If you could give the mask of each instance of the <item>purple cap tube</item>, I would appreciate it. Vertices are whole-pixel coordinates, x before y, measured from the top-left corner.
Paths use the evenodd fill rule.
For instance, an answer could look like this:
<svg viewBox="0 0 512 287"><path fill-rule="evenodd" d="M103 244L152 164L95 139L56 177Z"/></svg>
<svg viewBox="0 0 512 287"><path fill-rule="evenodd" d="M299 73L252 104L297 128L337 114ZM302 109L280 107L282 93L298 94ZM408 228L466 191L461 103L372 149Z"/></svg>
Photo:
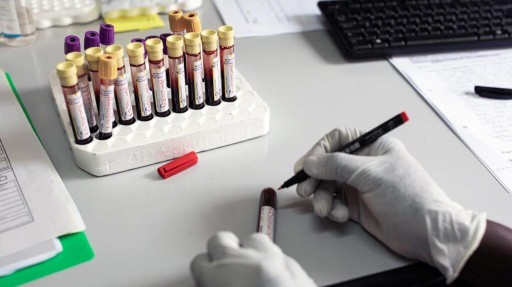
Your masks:
<svg viewBox="0 0 512 287"><path fill-rule="evenodd" d="M86 31L84 35L84 50L86 50L91 47L98 47L100 46L100 42L99 33L95 31Z"/></svg>
<svg viewBox="0 0 512 287"><path fill-rule="evenodd" d="M114 44L115 35L114 32L114 26L110 24L105 24L105 23L100 25L100 29L99 33L100 39L100 43L105 46Z"/></svg>
<svg viewBox="0 0 512 287"><path fill-rule="evenodd" d="M167 47L166 42L167 37L171 36L172 35L174 34L170 33L162 33L164 34L160 34L159 38L160 38L163 44L163 53L164 55L168 55Z"/></svg>
<svg viewBox="0 0 512 287"><path fill-rule="evenodd" d="M71 52L81 52L80 38L74 35L69 35L65 37L64 49L64 53L65 55Z"/></svg>

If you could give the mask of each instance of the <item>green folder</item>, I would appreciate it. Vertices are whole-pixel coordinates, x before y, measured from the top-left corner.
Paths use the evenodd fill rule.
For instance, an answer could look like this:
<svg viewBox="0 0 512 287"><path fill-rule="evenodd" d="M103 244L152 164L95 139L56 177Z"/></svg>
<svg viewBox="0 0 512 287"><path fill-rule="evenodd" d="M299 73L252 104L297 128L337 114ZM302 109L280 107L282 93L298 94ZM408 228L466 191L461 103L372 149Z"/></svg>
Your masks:
<svg viewBox="0 0 512 287"><path fill-rule="evenodd" d="M63 250L53 258L35 265L22 269L8 276L0 277L0 286L4 287L17 286L57 272L85 262L90 260L94 257L94 253L84 232L69 234L59 237ZM36 135L39 137L30 118L9 74L5 73L7 79L13 92L16 96L20 105L24 112Z"/></svg>

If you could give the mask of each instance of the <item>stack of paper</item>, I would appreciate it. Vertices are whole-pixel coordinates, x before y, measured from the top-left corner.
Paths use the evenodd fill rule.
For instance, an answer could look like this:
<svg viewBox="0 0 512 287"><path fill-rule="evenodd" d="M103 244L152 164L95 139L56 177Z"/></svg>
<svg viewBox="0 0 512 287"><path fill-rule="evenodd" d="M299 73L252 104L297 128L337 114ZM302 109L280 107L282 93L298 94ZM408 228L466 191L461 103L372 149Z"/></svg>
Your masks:
<svg viewBox="0 0 512 287"><path fill-rule="evenodd" d="M31 127L3 71L0 70L0 248L0 276L5 276L21 269L49 259L60 253L63 249L58 237L66 234L84 231L85 227L77 208Z"/></svg>
<svg viewBox="0 0 512 287"><path fill-rule="evenodd" d="M401 57L394 57L389 60L430 104L503 186L510 193L512 189L512 101L500 100L479 97L474 91L474 85L511 88L512 70L512 49L504 49L478 52L450 53L421 56Z"/></svg>
<svg viewBox="0 0 512 287"><path fill-rule="evenodd" d="M236 37L240 38L245 37L273 35L324 29L321 13L317 5L318 0L303 0L299 1L293 0L213 0L216 6L223 18L226 24L234 26L236 30Z"/></svg>

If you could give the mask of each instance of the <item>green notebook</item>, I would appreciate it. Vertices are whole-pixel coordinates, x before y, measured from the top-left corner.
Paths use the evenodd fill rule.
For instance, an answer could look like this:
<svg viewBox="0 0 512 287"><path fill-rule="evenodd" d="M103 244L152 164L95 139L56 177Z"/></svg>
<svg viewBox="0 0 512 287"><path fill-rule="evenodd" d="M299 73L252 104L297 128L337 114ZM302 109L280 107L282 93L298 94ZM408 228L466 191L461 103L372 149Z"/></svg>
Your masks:
<svg viewBox="0 0 512 287"><path fill-rule="evenodd" d="M61 243L63 248L62 252L50 259L41 263L22 269L8 276L0 277L0 286L4 287L17 286L37 279L57 272L90 260L94 257L94 253L84 232L80 232L78 233L70 234L59 237ZM16 96L24 112L36 135L39 137L30 118L9 74L5 73L7 79L13 92Z"/></svg>

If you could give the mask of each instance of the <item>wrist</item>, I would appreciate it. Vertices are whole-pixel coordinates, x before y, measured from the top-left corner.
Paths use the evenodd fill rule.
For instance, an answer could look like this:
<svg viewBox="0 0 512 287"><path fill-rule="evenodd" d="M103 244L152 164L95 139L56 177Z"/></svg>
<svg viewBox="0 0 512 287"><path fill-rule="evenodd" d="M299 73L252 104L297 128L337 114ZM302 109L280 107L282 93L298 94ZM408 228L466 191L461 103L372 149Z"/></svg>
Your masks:
<svg viewBox="0 0 512 287"><path fill-rule="evenodd" d="M465 209L459 205L451 202L446 208L432 210L428 210L427 223L429 234L429 243L430 253L432 261L431 264L438 268L442 274L446 277L447 283L450 283L458 277L464 265L480 244L486 229L486 213L478 213Z"/></svg>

